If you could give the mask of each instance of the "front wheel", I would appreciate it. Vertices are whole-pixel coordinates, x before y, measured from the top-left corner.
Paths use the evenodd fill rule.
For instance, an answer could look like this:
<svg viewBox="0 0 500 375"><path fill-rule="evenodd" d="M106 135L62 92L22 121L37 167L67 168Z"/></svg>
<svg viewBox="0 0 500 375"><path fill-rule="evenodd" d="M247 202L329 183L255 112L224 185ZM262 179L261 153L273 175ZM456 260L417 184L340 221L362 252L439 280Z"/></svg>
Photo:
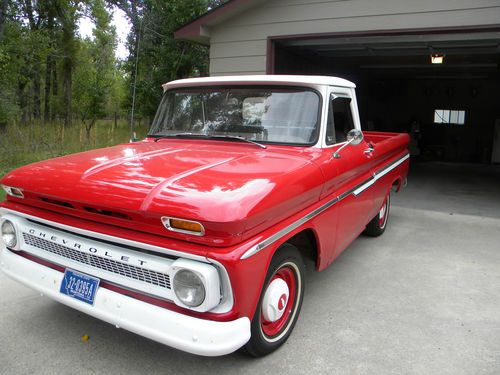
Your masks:
<svg viewBox="0 0 500 375"><path fill-rule="evenodd" d="M379 236L384 233L386 228L390 210L390 191L386 197L382 206L377 214L368 224L363 234L374 237Z"/></svg>
<svg viewBox="0 0 500 375"><path fill-rule="evenodd" d="M257 309L251 324L251 338L245 347L246 352L253 356L258 357L266 355L280 347L289 337L299 316L304 293L304 283L305 267L301 255L296 247L287 243L280 248L272 259L265 281Z"/></svg>

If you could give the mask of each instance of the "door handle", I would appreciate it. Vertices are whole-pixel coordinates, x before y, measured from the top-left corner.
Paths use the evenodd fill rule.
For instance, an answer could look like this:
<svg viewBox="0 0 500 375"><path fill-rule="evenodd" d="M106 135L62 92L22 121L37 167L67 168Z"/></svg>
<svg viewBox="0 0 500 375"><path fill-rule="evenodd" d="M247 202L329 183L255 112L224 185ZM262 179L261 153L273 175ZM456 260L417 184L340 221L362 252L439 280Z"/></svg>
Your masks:
<svg viewBox="0 0 500 375"><path fill-rule="evenodd" d="M364 150L364 154L366 155L370 155L372 152L373 154L374 148L371 146L368 147L368 148Z"/></svg>

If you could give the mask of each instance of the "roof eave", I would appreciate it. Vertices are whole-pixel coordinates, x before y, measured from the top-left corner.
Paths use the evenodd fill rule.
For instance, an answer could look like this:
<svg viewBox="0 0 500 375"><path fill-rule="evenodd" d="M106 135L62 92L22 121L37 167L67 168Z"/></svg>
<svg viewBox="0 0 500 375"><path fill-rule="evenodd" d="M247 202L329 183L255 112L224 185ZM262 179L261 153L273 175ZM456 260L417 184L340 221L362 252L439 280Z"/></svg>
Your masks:
<svg viewBox="0 0 500 375"><path fill-rule="evenodd" d="M209 46L210 42L210 31L208 27L204 25L200 24L200 25L196 24L196 25L189 24L173 33L175 39L187 40Z"/></svg>
<svg viewBox="0 0 500 375"><path fill-rule="evenodd" d="M192 41L207 45L210 45L210 28L218 24L223 21L228 19L256 5L265 0L229 0L229 1L211 10L190 22L174 32L174 38Z"/></svg>

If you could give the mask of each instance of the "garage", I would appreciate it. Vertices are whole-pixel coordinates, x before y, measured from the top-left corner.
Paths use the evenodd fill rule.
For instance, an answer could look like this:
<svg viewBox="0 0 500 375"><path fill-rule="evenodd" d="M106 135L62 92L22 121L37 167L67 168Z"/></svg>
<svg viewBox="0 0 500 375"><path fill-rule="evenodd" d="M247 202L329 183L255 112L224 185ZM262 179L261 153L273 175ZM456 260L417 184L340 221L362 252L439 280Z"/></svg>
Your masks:
<svg viewBox="0 0 500 375"><path fill-rule="evenodd" d="M310 1L298 0L246 1L232 0L206 14L177 31L176 37L210 46L210 75L256 74L315 74L340 76L355 82L363 127L368 130L409 132L412 138L411 154L421 160L487 164L500 163L500 109L497 104L500 93L500 2L490 0L482 0L472 3L464 0L411 2L390 0Z"/></svg>

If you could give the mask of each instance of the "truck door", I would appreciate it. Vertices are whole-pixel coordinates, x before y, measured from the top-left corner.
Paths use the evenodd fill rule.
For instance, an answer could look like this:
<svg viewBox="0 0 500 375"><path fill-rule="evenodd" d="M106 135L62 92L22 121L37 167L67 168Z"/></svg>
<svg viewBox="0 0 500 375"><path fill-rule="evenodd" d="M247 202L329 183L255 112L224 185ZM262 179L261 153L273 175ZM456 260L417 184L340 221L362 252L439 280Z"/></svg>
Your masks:
<svg viewBox="0 0 500 375"><path fill-rule="evenodd" d="M353 114L357 113L357 107L352 98L346 95L333 94L330 98L326 134L326 146L325 151L329 153L327 161L323 166L326 181L323 196L337 196L339 200L336 204L338 211L338 216L335 234L335 249L333 258L343 250L363 231L364 227L369 220L369 216L373 209L372 197L369 189L364 190L360 195L352 194L358 185L371 177L371 172L373 165L371 152L366 152L370 146L364 141L356 146L350 145L340 151L338 158L333 157L333 153L346 143L346 134L352 129L357 128Z"/></svg>

